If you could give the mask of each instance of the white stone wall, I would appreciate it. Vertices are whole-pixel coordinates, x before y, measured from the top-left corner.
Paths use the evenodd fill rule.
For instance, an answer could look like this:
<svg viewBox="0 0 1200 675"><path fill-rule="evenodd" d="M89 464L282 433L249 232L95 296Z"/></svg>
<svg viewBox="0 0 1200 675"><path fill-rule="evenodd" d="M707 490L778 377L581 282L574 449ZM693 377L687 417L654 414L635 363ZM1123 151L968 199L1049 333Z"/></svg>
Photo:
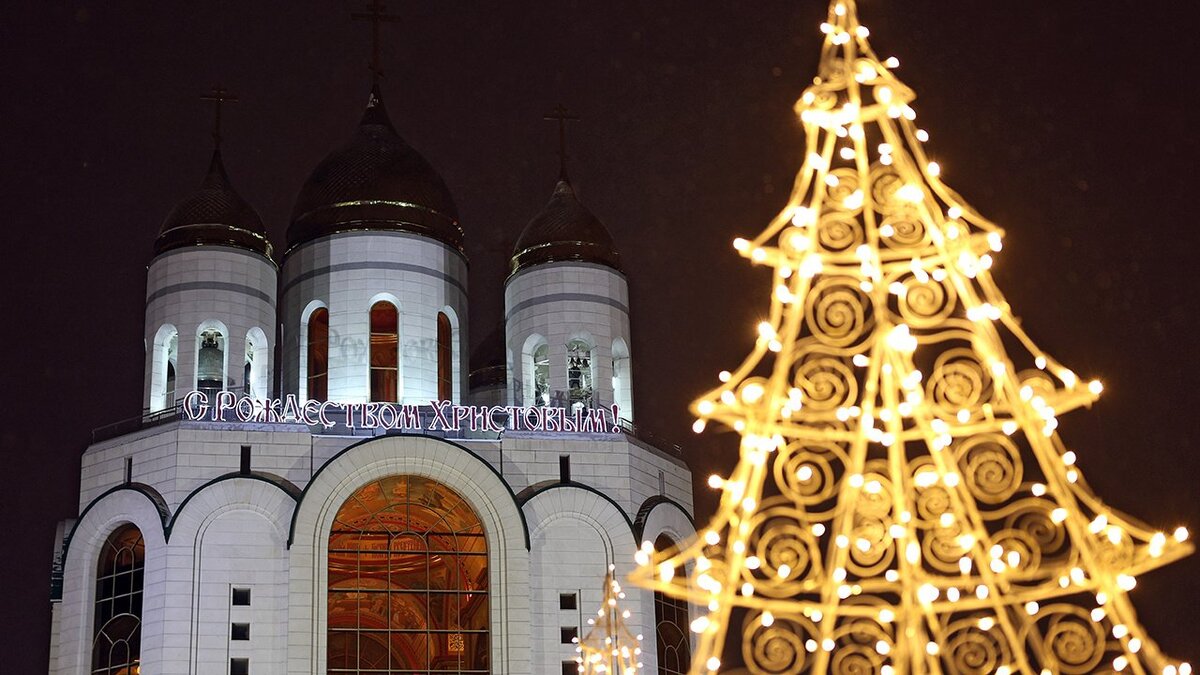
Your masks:
<svg viewBox="0 0 1200 675"><path fill-rule="evenodd" d="M276 474L301 488L306 485L312 472L312 437L307 427L300 425L264 425L194 422L178 422L162 425L93 445L84 454L81 460L80 510L101 494L124 482L125 458L132 458L132 482L148 485L159 491L172 513L187 496L210 480L240 469L241 445L251 445L252 470Z"/></svg>
<svg viewBox="0 0 1200 675"><path fill-rule="evenodd" d="M157 673L208 673L238 656L251 658L252 672L316 675L325 664L326 556L331 519L348 495L373 478L399 474L423 475L447 484L467 500L483 520L490 552L493 673L552 673L575 652L560 641L559 630L570 617L558 609L558 594L573 589L580 594L575 620L586 635L586 617L599 604L606 565L613 562L622 576L630 571L636 543L631 524L645 500L661 494L691 512L690 474L681 462L625 436L509 432L497 440L443 440L421 436L364 437L313 435L304 426L175 422L91 446L83 456L80 510L87 509L70 544L54 659L60 673L84 674L90 646L96 556L103 539L123 521L138 524L147 540L143 662ZM679 541L691 535L691 524L678 507L663 503L650 512L643 537L653 540L660 531ZM252 447L252 470L278 475L307 491L297 513L295 501L276 485L240 476L209 482L237 471L243 444ZM645 663L653 663L653 595L626 587L646 652ZM615 501L578 487L554 487L529 499L519 511L512 494L559 479L559 455L571 456L571 480L591 487ZM169 542L152 501L129 487L99 496L123 484L125 457L133 457L133 481L160 492L169 512ZM250 585L253 601L251 608L231 608L227 598L232 585ZM249 644L228 640L229 623L244 620L252 624ZM526 549L522 512L528 522L532 551ZM294 515L296 525L294 542L286 546Z"/></svg>
<svg viewBox="0 0 1200 675"><path fill-rule="evenodd" d="M575 626L579 638L584 638L591 629L586 623L601 606L605 577L611 563L620 581L633 570L636 547L630 522L614 505L596 493L577 487L552 487L531 498L524 506L533 542L530 571L532 597L533 673L561 673L561 662L573 660L576 655L574 644L561 642L561 628ZM652 647L653 623L652 594L627 586L622 608L632 613L626 625L634 635L643 634L643 641ZM560 594L576 594L577 610L560 610Z"/></svg>
<svg viewBox="0 0 1200 675"><path fill-rule="evenodd" d="M361 402L369 400L369 309L376 300L388 300L399 307L400 395L403 402L426 404L437 397L437 366L436 329L438 312L446 311L452 322L453 400L462 401L466 391L468 341L467 264L462 254L433 239L402 232L348 232L320 238L289 251L283 263L281 319L283 326L283 391L307 395L307 318L313 305L328 307L330 323L328 399L343 402Z"/></svg>
<svg viewBox="0 0 1200 675"><path fill-rule="evenodd" d="M553 399L564 399L568 388L566 358L568 342L578 337L592 345L593 383L597 405L608 407L617 401L613 386L613 345L619 339L623 350L622 357L636 357L628 353L627 345L631 344L627 280L620 272L603 265L575 262L561 262L538 265L519 272L507 280L505 290L506 347L508 355L507 372L510 401L517 405L523 405L531 390L531 351L538 342L545 341L549 348L550 368L549 384ZM618 386L631 401L632 378L631 373ZM622 417L633 420L633 409L620 411Z"/></svg>
<svg viewBox="0 0 1200 675"><path fill-rule="evenodd" d="M173 326L179 336L175 391L179 396L196 387L197 329L208 322L217 322L225 328L225 388L241 393L243 384L247 334L254 330L260 331L268 344L256 350L267 363L259 380L270 384L275 342L277 269L270 260L252 251L230 247L206 245L171 250L155 257L148 270L145 322L145 381L143 406L153 410L171 406L175 402L162 399L166 376L162 340Z"/></svg>

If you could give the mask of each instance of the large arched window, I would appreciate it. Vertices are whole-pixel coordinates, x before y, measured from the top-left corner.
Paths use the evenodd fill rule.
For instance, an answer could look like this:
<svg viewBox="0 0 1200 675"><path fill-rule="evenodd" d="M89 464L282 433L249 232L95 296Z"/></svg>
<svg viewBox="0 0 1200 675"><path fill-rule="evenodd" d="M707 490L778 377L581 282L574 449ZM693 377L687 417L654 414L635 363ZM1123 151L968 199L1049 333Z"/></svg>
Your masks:
<svg viewBox="0 0 1200 675"><path fill-rule="evenodd" d="M139 673L140 657L140 622L142 613L145 551L142 536L138 528L132 525L124 525L112 533L106 541L100 554L97 570L96 594L91 674L96 675L135 675Z"/></svg>
<svg viewBox="0 0 1200 675"><path fill-rule="evenodd" d="M369 483L358 490L339 509L330 535L328 569L328 673L489 673L489 621L487 545L480 520L471 507L447 486L419 476L393 476Z"/></svg>
<svg viewBox="0 0 1200 675"><path fill-rule="evenodd" d="M370 400L376 402L398 402L399 365L398 311L395 305L387 301L378 301L371 306L370 313Z"/></svg>
<svg viewBox="0 0 1200 675"><path fill-rule="evenodd" d="M567 343L568 402L570 410L592 407L593 395L592 351L591 345L581 339L576 338Z"/></svg>
<svg viewBox="0 0 1200 675"><path fill-rule="evenodd" d="M328 397L329 311L324 307L318 307L310 314L307 325L306 346L307 375L306 373L307 398L319 401L325 401Z"/></svg>
<svg viewBox="0 0 1200 675"><path fill-rule="evenodd" d="M452 342L453 328L449 317L443 312L439 312L437 316L437 332L436 336L437 348L437 388L439 400L451 400L453 396L453 355Z"/></svg>
<svg viewBox="0 0 1200 675"><path fill-rule="evenodd" d="M684 675L691 670L691 649L688 629L689 623L688 603L681 599L670 597L656 590L654 597L657 655L660 675ZM655 549L660 552L676 549L675 543L665 535L660 535L655 542ZM686 573L680 567L675 574L682 578Z"/></svg>

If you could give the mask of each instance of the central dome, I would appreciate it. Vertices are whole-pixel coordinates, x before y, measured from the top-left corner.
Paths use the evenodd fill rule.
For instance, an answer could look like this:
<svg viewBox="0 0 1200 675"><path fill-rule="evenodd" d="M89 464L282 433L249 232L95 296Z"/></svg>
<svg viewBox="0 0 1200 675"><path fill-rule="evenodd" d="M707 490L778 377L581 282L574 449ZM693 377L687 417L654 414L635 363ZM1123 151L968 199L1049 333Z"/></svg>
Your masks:
<svg viewBox="0 0 1200 675"><path fill-rule="evenodd" d="M376 85L372 90L362 122L349 142L326 157L312 173L299 194L287 235L288 248L334 233L363 230L412 232L436 239L460 251L463 247L463 236L454 202L442 179L425 159L396 133Z"/></svg>

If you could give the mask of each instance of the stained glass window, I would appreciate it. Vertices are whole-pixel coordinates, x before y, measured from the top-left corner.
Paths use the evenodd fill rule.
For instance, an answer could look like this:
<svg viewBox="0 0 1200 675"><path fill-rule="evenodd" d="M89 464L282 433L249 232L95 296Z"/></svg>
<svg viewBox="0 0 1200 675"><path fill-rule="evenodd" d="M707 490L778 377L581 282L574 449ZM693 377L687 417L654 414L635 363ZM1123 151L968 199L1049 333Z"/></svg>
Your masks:
<svg viewBox="0 0 1200 675"><path fill-rule="evenodd" d="M452 489L429 479L413 476L393 476L365 484L342 505L335 519L329 544L328 673L489 673L489 619L487 546L481 523L473 510Z"/></svg>

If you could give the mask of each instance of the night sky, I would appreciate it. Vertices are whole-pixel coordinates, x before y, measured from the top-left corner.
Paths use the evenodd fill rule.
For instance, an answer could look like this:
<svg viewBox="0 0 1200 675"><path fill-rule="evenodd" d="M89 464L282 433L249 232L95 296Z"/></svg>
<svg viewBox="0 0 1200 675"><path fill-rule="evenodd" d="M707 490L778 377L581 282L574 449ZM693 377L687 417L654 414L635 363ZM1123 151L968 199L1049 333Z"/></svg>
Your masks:
<svg viewBox="0 0 1200 675"><path fill-rule="evenodd" d="M49 570L56 521L77 515L79 457L95 427L140 413L145 272L159 225L173 204L199 187L211 153L211 107L197 97L219 81L242 98L226 113L224 158L235 187L261 213L279 249L297 191L316 163L353 133L369 92L369 27L351 19L345 2L35 2L7 2L0 12L0 128L3 135L2 303L9 329L0 332L4 366L0 424L3 464L0 606L5 674L47 672ZM404 20L384 27L384 98L399 132L439 170L457 201L471 262L471 337L475 345L500 319L507 259L519 231L549 198L557 172L556 128L541 117L561 101L584 119L570 128L571 175L582 199L611 229L630 279L637 416L642 425L683 445L695 476L700 521L714 505L704 477L732 466L736 441L729 432L692 436L686 405L750 350L756 319L768 304L768 276L733 253L732 237L755 234L784 203L804 148L792 105L816 70L823 0L758 0L754 3L609 0L602 2L392 2ZM1100 376L1108 388L1096 407L1064 416L1061 429L1093 488L1106 502L1163 529L1185 523L1200 532L1200 398L1195 378L1200 371L1195 93L1200 62L1181 3L1016 0L975 2L861 0L860 13L879 55L900 57L899 76L919 93L916 108L946 181L1009 233L995 276L1034 339L1084 377ZM1192 558L1143 577L1132 596L1149 631L1169 655L1199 661L1200 560Z"/></svg>

